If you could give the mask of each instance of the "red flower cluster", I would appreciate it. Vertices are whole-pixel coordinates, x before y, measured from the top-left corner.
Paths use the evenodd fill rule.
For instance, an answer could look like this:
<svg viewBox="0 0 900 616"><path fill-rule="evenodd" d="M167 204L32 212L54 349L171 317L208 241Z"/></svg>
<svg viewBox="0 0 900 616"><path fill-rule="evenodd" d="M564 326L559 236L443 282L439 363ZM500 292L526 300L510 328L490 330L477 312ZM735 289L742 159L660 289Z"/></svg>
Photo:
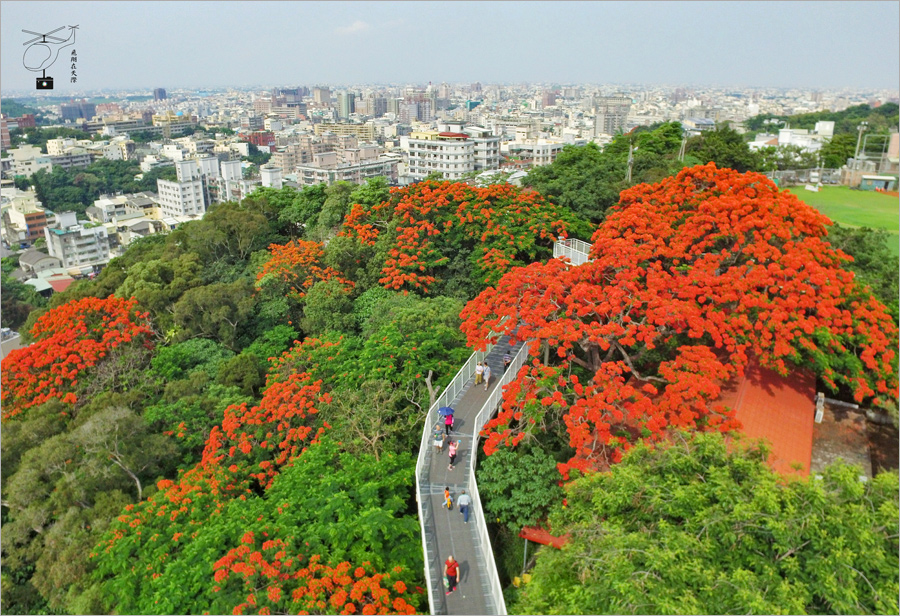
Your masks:
<svg viewBox="0 0 900 616"><path fill-rule="evenodd" d="M296 239L284 245L273 244L268 247L272 257L262 267L257 276L257 288L272 286L279 288L284 294L298 299L303 297L308 289L316 282L336 278L348 288L352 288L354 283L342 277L338 271L321 263L325 251L321 243Z"/></svg>
<svg viewBox="0 0 900 616"><path fill-rule="evenodd" d="M388 234L390 246L380 281L387 289L416 290L425 293L437 281L437 269L449 263L451 256L464 248L474 252L476 273L488 283L495 283L511 266L533 260L539 246L549 247L555 237L566 235L573 221L563 210L547 202L536 192L523 192L512 185L493 185L486 188L471 187L463 183L444 183L425 182L401 189L392 189L392 199L368 209L355 204L345 219L342 235L356 238L364 244L375 245L384 232Z"/></svg>
<svg viewBox="0 0 900 616"><path fill-rule="evenodd" d="M239 547L232 549L214 565L215 592L226 592L237 589L245 599L234 608L233 614L254 613L260 614L283 613L313 614L318 613L362 614L415 614L415 608L402 597L408 595L406 585L401 581L390 584L391 574L373 572L368 562L354 568L349 562L343 562L333 567L321 563L318 554L308 557L296 554L282 539L267 540L248 531Z"/></svg>
<svg viewBox="0 0 900 616"><path fill-rule="evenodd" d="M552 369L542 366L524 370L506 393L503 411L488 425L487 452L501 444L512 445L515 434L541 425L547 412L561 413L577 455L562 468L600 468L619 459L624 448L639 438L660 438L669 426L724 430L735 426L732 412L716 404L721 380L742 372L750 355L785 375L795 365L814 365L827 383L849 385L858 400L880 395L896 395L897 327L881 304L855 287L853 274L840 268L849 258L826 243L828 219L756 173L742 174L710 164L686 170L655 185L640 185L622 193L619 204L593 235L592 261L576 268L557 260L513 270L467 305L461 315L470 346L483 346L494 332L513 333L520 339L533 340L531 353L538 356L541 345L547 343L563 366ZM583 384L565 368L576 363L592 375L591 383Z"/></svg>
<svg viewBox="0 0 900 616"><path fill-rule="evenodd" d="M3 420L8 419L32 407L56 398L72 405L77 402L76 390L80 380L95 366L106 358L112 349L135 341L150 346L149 338L153 333L146 313L138 312L134 299L126 300L111 296L105 299L90 297L68 303L47 312L38 319L31 331L34 341L31 345L11 352L2 362L2 386Z"/></svg>

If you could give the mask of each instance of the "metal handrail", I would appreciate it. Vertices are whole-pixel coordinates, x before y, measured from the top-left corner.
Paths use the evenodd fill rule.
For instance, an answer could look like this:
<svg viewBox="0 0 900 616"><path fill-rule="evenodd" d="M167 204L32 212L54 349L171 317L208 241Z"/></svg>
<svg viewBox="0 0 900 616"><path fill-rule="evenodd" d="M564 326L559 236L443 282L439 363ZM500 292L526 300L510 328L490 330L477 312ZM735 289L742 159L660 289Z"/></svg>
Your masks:
<svg viewBox="0 0 900 616"><path fill-rule="evenodd" d="M573 265L580 265L590 261L590 251L593 244L572 238L560 240L554 243L553 258L567 257Z"/></svg>
<svg viewBox="0 0 900 616"><path fill-rule="evenodd" d="M494 411L502 402L503 388L515 379L527 359L529 345L525 344L519 350L475 418L475 426L469 472L469 489L473 510L482 513L475 516L476 531L483 547L483 551L487 560L486 567L490 581L490 587L497 613L503 615L507 614L505 602L494 557L491 543L486 524L485 516L480 497L475 473L477 458L477 451L481 430L493 415Z"/></svg>
<svg viewBox="0 0 900 616"><path fill-rule="evenodd" d="M503 388L515 379L527 359L529 346L526 342L519 350L476 416L470 460L468 487L472 501L471 509L482 513L474 517L476 533L483 547L490 584L491 593L497 613L505 616L507 611L480 498L475 473L477 450L481 430L490 419L502 400ZM428 410L422 435L415 471L417 504L422 540L423 556L430 614L436 614L431 564L428 555L423 504L425 500L422 490L422 482L432 431L438 419L437 409L443 406L449 406L462 391L475 372L475 366L483 361L495 345L489 343L484 350L474 352ZM563 239L554 243L554 258L566 255L575 266L587 262L592 244L576 239Z"/></svg>
<svg viewBox="0 0 900 616"><path fill-rule="evenodd" d="M474 352L428 410L419 449L415 471L417 503L421 535L423 539L422 544L430 613L434 615L435 611L433 592L431 564L428 557L426 542L425 517L423 510L422 478L424 472L430 437L438 416L437 409L441 407L450 405L474 374L476 365L482 362L494 345L488 345L484 351L478 351Z"/></svg>

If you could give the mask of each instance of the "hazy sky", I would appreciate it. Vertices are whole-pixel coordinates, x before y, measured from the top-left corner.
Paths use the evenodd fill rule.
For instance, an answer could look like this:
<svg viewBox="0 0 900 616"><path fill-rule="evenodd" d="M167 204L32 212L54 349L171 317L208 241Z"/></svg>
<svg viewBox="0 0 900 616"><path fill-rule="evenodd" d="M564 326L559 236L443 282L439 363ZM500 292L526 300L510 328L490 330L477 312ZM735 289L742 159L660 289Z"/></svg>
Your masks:
<svg viewBox="0 0 900 616"><path fill-rule="evenodd" d="M23 67L24 44L32 38L21 29L42 33L75 24L78 84L69 84L68 50L46 73L56 79L56 94L104 88L201 87L380 83L475 82L637 83L816 88L897 88L900 83L900 2L201 2L49 2L4 0L0 5L0 84L1 91L34 90L36 74Z"/></svg>

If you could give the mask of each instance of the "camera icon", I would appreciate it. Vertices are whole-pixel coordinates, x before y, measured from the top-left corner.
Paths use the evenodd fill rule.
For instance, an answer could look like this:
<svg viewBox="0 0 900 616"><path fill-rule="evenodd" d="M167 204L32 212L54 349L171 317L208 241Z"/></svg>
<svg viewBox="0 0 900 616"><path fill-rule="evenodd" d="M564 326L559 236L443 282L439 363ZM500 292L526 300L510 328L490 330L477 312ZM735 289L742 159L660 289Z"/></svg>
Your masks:
<svg viewBox="0 0 900 616"><path fill-rule="evenodd" d="M41 90L54 90L54 81L52 77L42 77L40 78L36 78L36 89Z"/></svg>

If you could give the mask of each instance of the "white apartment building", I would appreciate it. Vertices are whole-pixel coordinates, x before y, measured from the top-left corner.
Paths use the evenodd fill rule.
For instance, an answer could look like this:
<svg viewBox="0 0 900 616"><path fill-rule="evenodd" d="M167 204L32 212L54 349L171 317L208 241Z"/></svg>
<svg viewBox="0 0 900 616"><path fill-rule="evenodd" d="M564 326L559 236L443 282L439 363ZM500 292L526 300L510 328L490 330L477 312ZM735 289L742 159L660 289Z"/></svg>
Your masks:
<svg viewBox="0 0 900 616"><path fill-rule="evenodd" d="M347 163L329 164L324 166L310 165L297 165L296 170L297 183L302 186L314 185L324 183L331 185L338 181L344 181L361 184L374 177L386 177L390 184L396 184L398 179L398 162L396 158L384 156L373 160L365 160L353 163ZM330 154L336 161L336 153L331 152L316 156L324 156Z"/></svg>
<svg viewBox="0 0 900 616"><path fill-rule="evenodd" d="M208 202L206 186L195 159L175 162L177 178L175 182L157 179L158 196L160 208L164 216L201 216L205 214Z"/></svg>
<svg viewBox="0 0 900 616"><path fill-rule="evenodd" d="M460 179L464 174L475 171L475 142L466 133L454 132L421 131L411 133L408 138L401 138L401 144L404 140L408 149L408 178L412 181L421 181L432 172L439 171L445 179L454 180Z"/></svg>
<svg viewBox="0 0 900 616"><path fill-rule="evenodd" d="M75 212L57 213L57 224L53 227L46 227L44 231L48 250L50 255L59 259L64 267L68 268L78 266L100 264L108 262L110 257L110 244L106 228L100 225L91 227L78 223Z"/></svg>
<svg viewBox="0 0 900 616"><path fill-rule="evenodd" d="M201 179L192 180L185 182L173 182L159 179L157 183L159 203L164 216L201 216L206 212L205 190Z"/></svg>
<svg viewBox="0 0 900 616"><path fill-rule="evenodd" d="M538 166L549 165L555 160L566 144L566 143L558 139L550 139L538 138L536 139L526 139L522 141L517 140L509 143L506 147L509 155L521 157L525 161L532 166Z"/></svg>
<svg viewBox="0 0 900 616"><path fill-rule="evenodd" d="M500 136L493 135L492 131L486 128L477 127L467 127L462 131L470 136L474 144L474 170L483 170L498 169L501 161L500 148L500 144L501 140Z"/></svg>
<svg viewBox="0 0 900 616"><path fill-rule="evenodd" d="M260 168L262 187L269 187L277 189L281 189L283 184L282 173L282 169L274 166L265 165Z"/></svg>
<svg viewBox="0 0 900 616"><path fill-rule="evenodd" d="M48 155L44 155L38 146L30 145L21 145L20 147L8 150L8 153L11 159L11 168L14 175L20 175L29 177L34 173L41 169L52 172L52 161Z"/></svg>

